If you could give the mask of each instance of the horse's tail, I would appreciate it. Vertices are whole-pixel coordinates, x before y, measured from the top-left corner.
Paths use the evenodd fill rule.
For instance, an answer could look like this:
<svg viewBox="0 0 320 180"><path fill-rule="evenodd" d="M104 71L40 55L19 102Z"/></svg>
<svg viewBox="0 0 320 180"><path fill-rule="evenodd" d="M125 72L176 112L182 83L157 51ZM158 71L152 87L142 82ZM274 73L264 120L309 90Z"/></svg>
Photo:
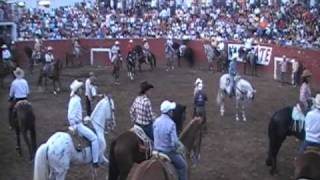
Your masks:
<svg viewBox="0 0 320 180"><path fill-rule="evenodd" d="M47 144L42 144L38 149L35 156L34 165L34 175L33 180L43 180L48 179L49 172L48 169L47 151Z"/></svg>
<svg viewBox="0 0 320 180"><path fill-rule="evenodd" d="M222 102L222 95L223 97L222 91L223 90L219 89L217 95L216 101L219 106Z"/></svg>
<svg viewBox="0 0 320 180"><path fill-rule="evenodd" d="M114 148L115 150L116 140L113 140L111 143L110 147L109 162L109 180L117 180L119 175L119 170L116 162Z"/></svg>

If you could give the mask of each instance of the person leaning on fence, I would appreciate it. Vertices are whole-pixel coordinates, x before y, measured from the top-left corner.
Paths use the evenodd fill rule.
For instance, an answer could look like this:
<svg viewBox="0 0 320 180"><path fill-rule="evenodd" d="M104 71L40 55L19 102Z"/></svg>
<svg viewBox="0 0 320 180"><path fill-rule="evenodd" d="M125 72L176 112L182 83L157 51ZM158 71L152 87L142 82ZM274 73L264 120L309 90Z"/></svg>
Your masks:
<svg viewBox="0 0 320 180"><path fill-rule="evenodd" d="M292 65L292 78L293 86L297 87L296 86L298 85L299 81L298 72L299 74L299 63L298 61L294 59Z"/></svg>
<svg viewBox="0 0 320 180"><path fill-rule="evenodd" d="M285 76L287 72L287 62L288 64L286 56L283 56L283 60L280 64L280 77L281 85L284 85L285 81Z"/></svg>

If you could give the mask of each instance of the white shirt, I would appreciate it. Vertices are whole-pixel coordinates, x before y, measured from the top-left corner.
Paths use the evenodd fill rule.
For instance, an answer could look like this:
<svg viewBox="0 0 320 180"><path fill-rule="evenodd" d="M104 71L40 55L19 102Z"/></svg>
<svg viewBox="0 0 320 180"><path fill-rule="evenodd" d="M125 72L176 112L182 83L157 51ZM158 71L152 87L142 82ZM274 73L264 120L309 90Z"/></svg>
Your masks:
<svg viewBox="0 0 320 180"><path fill-rule="evenodd" d="M50 63L53 62L54 58L53 54L49 53L51 54L47 53L46 53L45 57L45 61L46 63Z"/></svg>
<svg viewBox="0 0 320 180"><path fill-rule="evenodd" d="M117 55L119 53L120 47L115 45L113 45L111 49L111 51L113 55Z"/></svg>
<svg viewBox="0 0 320 180"><path fill-rule="evenodd" d="M150 47L148 42L145 42L144 44L144 48L147 50L149 50Z"/></svg>
<svg viewBox="0 0 320 180"><path fill-rule="evenodd" d="M30 93L28 84L26 80L22 78L20 79L16 78L11 84L9 96L11 97L18 98L26 98L28 95Z"/></svg>
<svg viewBox="0 0 320 180"><path fill-rule="evenodd" d="M81 123L82 119L82 110L81 99L77 94L73 96L72 96L69 101L68 110L68 119L70 126L73 126L79 123Z"/></svg>
<svg viewBox="0 0 320 180"><path fill-rule="evenodd" d="M315 109L311 111L307 114L307 115L305 119L305 126L306 138L304 138L308 141L314 142L316 143L320 143L320 111L319 109Z"/></svg>
<svg viewBox="0 0 320 180"><path fill-rule="evenodd" d="M294 61L292 64L292 72L297 72L298 71L299 65L298 61Z"/></svg>
<svg viewBox="0 0 320 180"><path fill-rule="evenodd" d="M9 50L7 49L6 49L2 51L2 58L3 60L8 59L12 58L11 57L11 54Z"/></svg>
<svg viewBox="0 0 320 180"><path fill-rule="evenodd" d="M95 97L97 94L96 87L91 84L91 79L89 78L88 77L85 83L85 96L86 96L90 99L88 100L92 100L92 97Z"/></svg>

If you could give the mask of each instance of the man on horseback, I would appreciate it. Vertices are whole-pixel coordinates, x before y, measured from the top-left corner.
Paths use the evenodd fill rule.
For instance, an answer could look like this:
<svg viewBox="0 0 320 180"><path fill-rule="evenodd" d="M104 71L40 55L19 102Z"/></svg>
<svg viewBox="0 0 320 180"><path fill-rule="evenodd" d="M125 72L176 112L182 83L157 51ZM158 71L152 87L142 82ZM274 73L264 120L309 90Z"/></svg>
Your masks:
<svg viewBox="0 0 320 180"><path fill-rule="evenodd" d="M68 106L68 112L69 130L74 133L74 132L78 132L79 135L85 138L91 142L91 148L93 163L93 167L95 168L99 167L99 143L96 135L93 131L83 124L82 113L82 108L80 95L81 93L81 87L83 86L83 82L77 81L79 80L74 80L70 86L71 91L70 98Z"/></svg>
<svg viewBox="0 0 320 180"><path fill-rule="evenodd" d="M172 102L166 100L162 102L160 108L161 114L155 121L153 125L154 141L154 149L160 152L165 154L169 157L177 171L178 177L179 175L179 180L188 180L187 173L187 163L183 156L179 151L183 146L179 140L176 131L176 125L172 119L173 111L176 107L176 103Z"/></svg>
<svg viewBox="0 0 320 180"><path fill-rule="evenodd" d="M4 64L5 68L10 68L14 66L12 60L12 55L6 44L4 44L1 46L2 50L2 60Z"/></svg>
<svg viewBox="0 0 320 180"><path fill-rule="evenodd" d="M115 43L112 47L111 49L112 57L111 62L113 66L112 74L114 78L114 82L115 84L119 84L118 80L120 75L120 71L121 61L120 52L119 41L115 41Z"/></svg>
<svg viewBox="0 0 320 180"><path fill-rule="evenodd" d="M167 62L167 66L168 66L166 70L167 71L171 70L169 69L173 70L174 68L174 63L173 65L174 61L175 51L173 47L173 42L171 37L169 37L166 42L165 46L165 50Z"/></svg>
<svg viewBox="0 0 320 180"><path fill-rule="evenodd" d="M130 117L132 122L136 125L140 126L144 131L147 136L152 140L153 140L153 135L152 126L154 118L154 114L152 110L152 105L148 95L150 89L154 88L154 86L146 81L145 81L140 84L140 90L139 94L135 99L130 109Z"/></svg>
<svg viewBox="0 0 320 180"><path fill-rule="evenodd" d="M320 148L320 94L317 94L315 98L314 105L315 109L311 110L307 115L305 119L305 140L300 149L300 153L303 153L306 148L310 146Z"/></svg>
<svg viewBox="0 0 320 180"><path fill-rule="evenodd" d="M15 105L18 101L25 100L27 99L30 92L28 82L23 78L24 76L24 71L20 68L19 67L13 72L16 78L15 79L11 84L10 88L9 99L10 103L9 110L9 123L11 130L13 126L13 122L15 114L14 109Z"/></svg>
<svg viewBox="0 0 320 180"><path fill-rule="evenodd" d="M86 108L87 116L90 116L92 111L93 103L94 100L97 94L97 91L96 86L93 85L95 80L96 80L96 77L93 72L90 72L88 77L85 82L85 88L86 104Z"/></svg>
<svg viewBox="0 0 320 180"><path fill-rule="evenodd" d="M230 86L231 90L229 95L232 96L235 94L235 90L234 92L235 86L235 78L237 74L237 60L238 56L236 52L233 52L230 64L229 63L229 68L228 72L230 76Z"/></svg>
<svg viewBox="0 0 320 180"><path fill-rule="evenodd" d="M45 55L45 63L43 68L44 72L46 72L49 76L52 73L53 69L53 65L55 58L54 60L54 56L52 52L53 48L50 46L48 46L47 51L47 53Z"/></svg>
<svg viewBox="0 0 320 180"><path fill-rule="evenodd" d="M143 41L143 50L146 64L147 63L149 63L148 58L150 55L150 46L146 38L144 38Z"/></svg>

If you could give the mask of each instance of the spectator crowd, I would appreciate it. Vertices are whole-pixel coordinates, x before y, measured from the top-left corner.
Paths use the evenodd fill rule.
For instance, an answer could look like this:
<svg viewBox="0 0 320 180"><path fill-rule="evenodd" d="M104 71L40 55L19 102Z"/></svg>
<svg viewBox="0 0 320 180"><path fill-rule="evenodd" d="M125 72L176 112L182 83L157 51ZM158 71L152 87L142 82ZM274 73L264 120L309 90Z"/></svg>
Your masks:
<svg viewBox="0 0 320 180"><path fill-rule="evenodd" d="M208 5L199 3L186 6L175 3L164 3L158 8L148 4L138 4L133 8L124 10L107 7L102 4L98 4L85 2L76 4L74 6L62 7L55 9L23 9L17 22L18 28L19 40L32 40L38 37L46 39L95 38L99 39L104 38L148 38L172 37L179 39L205 39L215 37L225 40L239 41L243 41L249 37L253 37L261 42L274 43L281 45L288 45L297 46L305 48L320 48L320 26L319 7L308 7L301 3L294 3L290 2L277 6L261 5L258 6L253 3L241 4L236 1L226 0L224 5L218 4L214 4Z"/></svg>

